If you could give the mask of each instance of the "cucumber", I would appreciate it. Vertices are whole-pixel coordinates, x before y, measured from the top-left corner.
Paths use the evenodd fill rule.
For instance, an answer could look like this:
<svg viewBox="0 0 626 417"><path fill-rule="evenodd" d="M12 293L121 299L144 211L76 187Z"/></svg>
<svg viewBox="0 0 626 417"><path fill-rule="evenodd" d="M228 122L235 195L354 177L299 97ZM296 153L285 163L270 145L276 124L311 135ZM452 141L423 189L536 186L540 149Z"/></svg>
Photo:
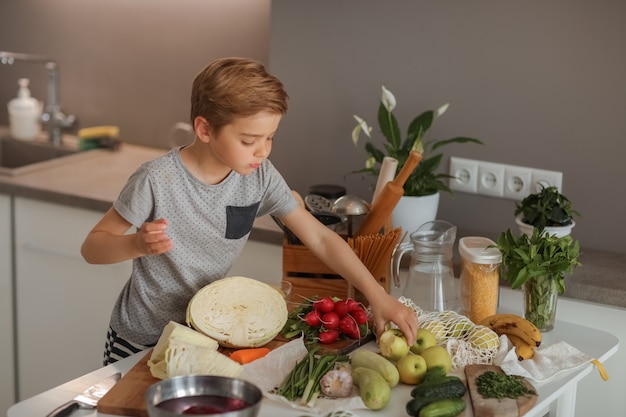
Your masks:
<svg viewBox="0 0 626 417"><path fill-rule="evenodd" d="M430 403L440 400L447 399L447 397L416 397L408 401L406 405L406 411L409 416L414 417L418 417L420 410Z"/></svg>
<svg viewBox="0 0 626 417"><path fill-rule="evenodd" d="M455 417L465 410L466 406L466 402L461 398L451 398L449 399L441 399L430 403L423 407L418 413L418 417Z"/></svg>
<svg viewBox="0 0 626 417"><path fill-rule="evenodd" d="M421 397L435 397L456 398L460 398L465 394L466 390L465 384L457 377L453 376L449 376L440 383L421 384L412 389L411 394L412 398Z"/></svg>
<svg viewBox="0 0 626 417"><path fill-rule="evenodd" d="M428 387L432 387L438 385L451 381L462 381L459 377L451 375L452 376L446 376L442 378L438 378L437 380L432 380L428 382L423 381L412 389L411 393L411 397L415 398L422 395L422 393L428 390Z"/></svg>
<svg viewBox="0 0 626 417"><path fill-rule="evenodd" d="M365 349L359 349L352 352L350 361L353 368L364 367L374 370L380 374L387 382L391 388L399 384L399 373L396 366L388 360L375 352Z"/></svg>
<svg viewBox="0 0 626 417"><path fill-rule="evenodd" d="M391 395L391 389L386 380L376 371L372 369L363 367L357 367L352 369L352 376L354 384L358 386L361 398L368 409L373 410L379 410L385 407L389 402Z"/></svg>
<svg viewBox="0 0 626 417"><path fill-rule="evenodd" d="M437 380L441 380L447 376L447 374L445 370L442 366L437 366L428 370L426 374L424 376L421 383L425 384L426 383L436 382Z"/></svg>

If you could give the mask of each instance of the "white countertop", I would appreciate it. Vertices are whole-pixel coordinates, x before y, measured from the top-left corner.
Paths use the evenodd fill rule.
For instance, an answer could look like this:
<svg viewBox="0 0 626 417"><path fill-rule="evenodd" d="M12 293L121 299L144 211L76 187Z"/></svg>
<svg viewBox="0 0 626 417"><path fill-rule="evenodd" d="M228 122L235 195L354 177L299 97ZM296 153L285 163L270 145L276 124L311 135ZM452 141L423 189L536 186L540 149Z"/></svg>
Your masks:
<svg viewBox="0 0 626 417"><path fill-rule="evenodd" d="M14 405L8 411L8 417L26 417L40 415L45 415L58 406L71 399L99 380L118 371L125 373L139 360L145 356L144 351L119 362L97 370ZM557 416L572 416L577 384L594 370L594 366L590 364L577 369L566 372L544 383L534 383L539 395L537 405L525 416L530 417L542 417L550 409L557 410ZM544 333L543 345L547 346L557 341L563 340L587 355L603 362L618 351L618 338L606 332L563 321L557 321L554 331ZM399 416L406 415L405 406L410 396L411 386L400 385L392 390L392 398L383 415L392 415ZM294 417L303 415L302 412L264 398L259 417ZM374 417L384 413L364 410L353 410L361 417ZM92 410L79 410L73 417L104 415ZM600 376L596 373L590 376L600 380ZM559 409L554 408L558 405Z"/></svg>

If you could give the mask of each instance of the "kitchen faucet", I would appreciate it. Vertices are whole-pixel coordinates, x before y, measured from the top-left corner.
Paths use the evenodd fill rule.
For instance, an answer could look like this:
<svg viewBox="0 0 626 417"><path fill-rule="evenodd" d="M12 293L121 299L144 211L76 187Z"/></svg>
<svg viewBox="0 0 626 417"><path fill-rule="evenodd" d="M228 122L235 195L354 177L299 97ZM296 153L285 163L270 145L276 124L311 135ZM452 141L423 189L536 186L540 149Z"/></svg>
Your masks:
<svg viewBox="0 0 626 417"><path fill-rule="evenodd" d="M18 61L39 63L43 63L48 72L47 95L47 99L44 111L41 117L42 123L46 125L49 137L49 141L55 146L60 146L62 143L61 129L68 129L74 127L77 123L77 118L73 115L66 115L61 111L61 107L59 99L59 71L58 64L52 59L45 56L29 54L0 51L0 64L11 65Z"/></svg>

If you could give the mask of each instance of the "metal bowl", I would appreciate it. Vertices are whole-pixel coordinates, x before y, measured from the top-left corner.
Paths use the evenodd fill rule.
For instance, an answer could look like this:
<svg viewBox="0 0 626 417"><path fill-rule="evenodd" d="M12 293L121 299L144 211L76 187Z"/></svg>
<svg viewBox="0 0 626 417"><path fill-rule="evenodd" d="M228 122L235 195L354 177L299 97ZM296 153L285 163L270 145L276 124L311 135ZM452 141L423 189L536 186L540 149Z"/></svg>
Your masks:
<svg viewBox="0 0 626 417"><path fill-rule="evenodd" d="M256 417L259 411L262 395L261 390L253 384L241 379L217 376L197 375L175 377L158 382L149 387L145 394L145 399L149 417L178 417L188 415L197 415L211 417Z"/></svg>

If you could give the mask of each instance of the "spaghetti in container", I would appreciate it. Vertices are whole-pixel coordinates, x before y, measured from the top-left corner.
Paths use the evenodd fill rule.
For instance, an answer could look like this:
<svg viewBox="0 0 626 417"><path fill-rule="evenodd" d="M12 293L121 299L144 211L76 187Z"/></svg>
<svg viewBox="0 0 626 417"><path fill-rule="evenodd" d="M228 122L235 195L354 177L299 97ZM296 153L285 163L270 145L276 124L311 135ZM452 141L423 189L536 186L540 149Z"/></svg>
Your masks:
<svg viewBox="0 0 626 417"><path fill-rule="evenodd" d="M461 284L461 293L462 313L476 324L486 317L497 313L499 293L499 272L502 256L498 248L490 247L496 243L486 237L464 237L459 240L459 252L461 256L462 264L460 280Z"/></svg>

